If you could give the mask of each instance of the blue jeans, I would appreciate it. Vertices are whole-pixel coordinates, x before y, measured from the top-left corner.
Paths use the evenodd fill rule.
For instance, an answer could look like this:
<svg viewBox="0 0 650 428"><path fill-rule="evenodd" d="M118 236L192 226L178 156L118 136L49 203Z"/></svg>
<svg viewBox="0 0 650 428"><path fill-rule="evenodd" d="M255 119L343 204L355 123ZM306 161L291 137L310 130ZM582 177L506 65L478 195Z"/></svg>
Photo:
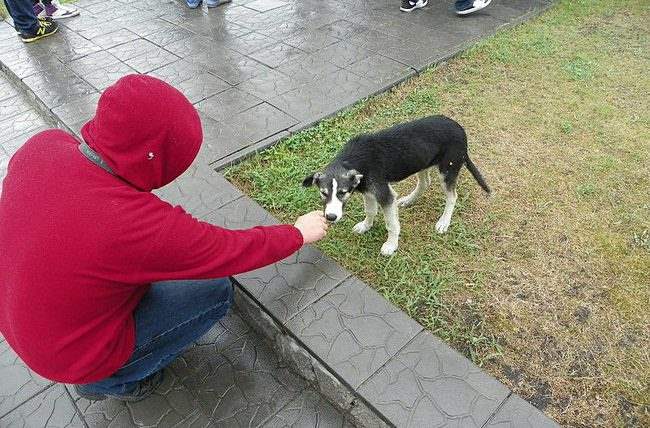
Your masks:
<svg viewBox="0 0 650 428"><path fill-rule="evenodd" d="M213 325L226 314L233 302L233 286L227 278L214 280L189 280L160 282L153 284L150 290L142 299L134 312L136 336L135 349L130 359L119 370L109 377L98 382L79 386L82 392L90 394L101 394L122 395L133 391L140 381L168 365L195 341L210 330Z"/></svg>
<svg viewBox="0 0 650 428"><path fill-rule="evenodd" d="M12 18L16 29L21 32L28 33L35 32L39 26L38 21L33 9L33 0L4 0L7 11Z"/></svg>

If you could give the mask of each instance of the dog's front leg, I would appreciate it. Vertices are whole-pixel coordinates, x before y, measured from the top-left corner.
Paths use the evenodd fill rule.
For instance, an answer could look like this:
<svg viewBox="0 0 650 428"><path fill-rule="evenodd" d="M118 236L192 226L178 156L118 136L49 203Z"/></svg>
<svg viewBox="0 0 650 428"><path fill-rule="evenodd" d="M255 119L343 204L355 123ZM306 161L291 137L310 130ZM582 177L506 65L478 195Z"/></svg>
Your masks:
<svg viewBox="0 0 650 428"><path fill-rule="evenodd" d="M382 246L381 250L381 254L388 256L392 255L397 250L400 231L400 225L398 215L398 205L394 200L392 203L384 207L383 208L384 215L388 237L386 241Z"/></svg>
<svg viewBox="0 0 650 428"><path fill-rule="evenodd" d="M359 234L363 234L372 228L378 210L376 197L370 193L362 193L363 198L364 202L365 213L366 217L363 221L358 223L353 227L353 231Z"/></svg>
<svg viewBox="0 0 650 428"><path fill-rule="evenodd" d="M389 186L390 191L392 196L386 204L382 205L386 227L388 233L388 237L386 241L382 246L381 251L381 255L390 256L397 250L400 231L400 226L398 214L398 204L396 200L396 192Z"/></svg>

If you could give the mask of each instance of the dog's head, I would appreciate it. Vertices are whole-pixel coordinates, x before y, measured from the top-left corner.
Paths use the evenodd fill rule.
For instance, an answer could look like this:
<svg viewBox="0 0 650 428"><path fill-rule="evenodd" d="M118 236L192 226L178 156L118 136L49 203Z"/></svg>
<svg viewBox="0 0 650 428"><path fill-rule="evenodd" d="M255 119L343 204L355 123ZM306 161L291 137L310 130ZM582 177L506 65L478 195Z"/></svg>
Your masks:
<svg viewBox="0 0 650 428"><path fill-rule="evenodd" d="M324 204L324 211L326 219L331 222L338 222L343 216L343 208L350 197L361 181L364 176L355 170L345 170L343 169L337 172L332 172L328 171L315 173L305 177L302 184L305 188L314 185L319 188L321 198Z"/></svg>

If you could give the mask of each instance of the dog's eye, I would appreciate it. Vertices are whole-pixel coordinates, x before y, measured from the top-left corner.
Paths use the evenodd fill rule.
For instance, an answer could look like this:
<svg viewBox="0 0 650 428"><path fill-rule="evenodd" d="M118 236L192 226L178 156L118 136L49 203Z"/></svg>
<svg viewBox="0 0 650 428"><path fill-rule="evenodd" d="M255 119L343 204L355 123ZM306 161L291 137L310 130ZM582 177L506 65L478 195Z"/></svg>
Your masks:
<svg viewBox="0 0 650 428"><path fill-rule="evenodd" d="M343 196L349 192L346 190L340 190L336 193L340 196Z"/></svg>
<svg viewBox="0 0 650 428"><path fill-rule="evenodd" d="M327 192L322 190L320 192L321 197L326 198L327 196Z"/></svg>

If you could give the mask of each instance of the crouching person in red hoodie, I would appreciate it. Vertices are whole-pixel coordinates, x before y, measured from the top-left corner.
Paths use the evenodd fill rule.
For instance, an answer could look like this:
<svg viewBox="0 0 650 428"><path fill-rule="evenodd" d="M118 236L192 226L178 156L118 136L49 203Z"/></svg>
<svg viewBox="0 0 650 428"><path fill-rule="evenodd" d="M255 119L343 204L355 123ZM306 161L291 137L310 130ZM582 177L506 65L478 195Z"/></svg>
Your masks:
<svg viewBox="0 0 650 428"><path fill-rule="evenodd" d="M162 380L162 369L225 315L233 300L233 288L227 277L274 263L294 253L303 245L323 238L328 227L321 213L313 212L299 218L296 224L254 228L246 230L228 230L204 223L163 201L150 192L174 180L186 170L197 156L202 140L201 122L195 108L180 92L158 79L134 74L121 79L101 95L94 118L82 127L83 143L61 130L48 130L31 138L11 159L0 198L0 333L26 364L41 376L58 382L74 384L80 396L91 399L114 398L135 401L148 396Z"/></svg>

